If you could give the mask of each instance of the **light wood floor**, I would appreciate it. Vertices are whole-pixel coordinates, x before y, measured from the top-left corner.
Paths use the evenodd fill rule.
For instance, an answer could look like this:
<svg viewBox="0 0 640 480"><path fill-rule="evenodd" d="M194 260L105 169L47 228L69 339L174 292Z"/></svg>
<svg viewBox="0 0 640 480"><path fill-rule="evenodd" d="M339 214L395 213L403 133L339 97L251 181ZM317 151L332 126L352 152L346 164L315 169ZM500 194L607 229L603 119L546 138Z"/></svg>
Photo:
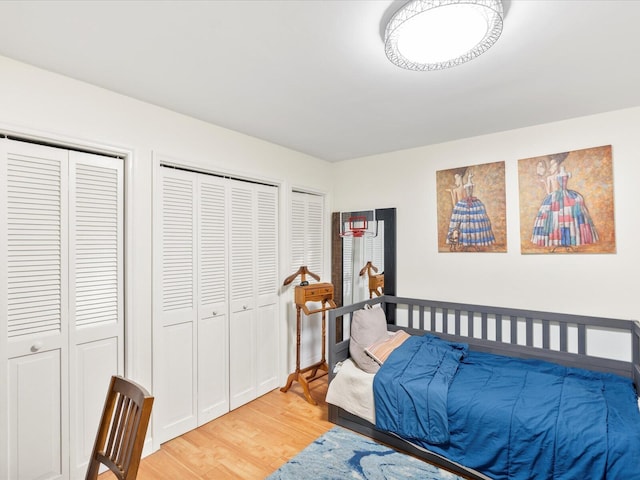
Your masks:
<svg viewBox="0 0 640 480"><path fill-rule="evenodd" d="M327 376L310 383L312 397L319 403L316 407L306 401L299 384L295 383L286 394L277 389L199 428L163 444L160 450L143 459L138 474L138 480L251 479L263 479L293 457L318 437L334 426L327 419L327 405L324 400L327 388ZM98 478L104 480L115 478L111 473L104 473Z"/></svg>

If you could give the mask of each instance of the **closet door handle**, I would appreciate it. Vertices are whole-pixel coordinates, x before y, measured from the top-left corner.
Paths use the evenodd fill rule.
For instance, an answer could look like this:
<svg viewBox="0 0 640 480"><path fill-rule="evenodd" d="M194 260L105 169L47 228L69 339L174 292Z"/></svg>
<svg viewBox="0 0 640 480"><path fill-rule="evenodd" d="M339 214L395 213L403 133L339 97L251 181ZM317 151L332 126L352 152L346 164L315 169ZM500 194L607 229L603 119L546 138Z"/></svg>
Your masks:
<svg viewBox="0 0 640 480"><path fill-rule="evenodd" d="M248 307L245 305L244 304L242 308L244 309L242 310L247 310Z"/></svg>
<svg viewBox="0 0 640 480"><path fill-rule="evenodd" d="M217 316L217 311L213 311L212 314L212 316Z"/></svg>
<svg viewBox="0 0 640 480"><path fill-rule="evenodd" d="M32 352L36 352L40 350L43 346L43 342L41 341L37 341L31 346L31 350Z"/></svg>

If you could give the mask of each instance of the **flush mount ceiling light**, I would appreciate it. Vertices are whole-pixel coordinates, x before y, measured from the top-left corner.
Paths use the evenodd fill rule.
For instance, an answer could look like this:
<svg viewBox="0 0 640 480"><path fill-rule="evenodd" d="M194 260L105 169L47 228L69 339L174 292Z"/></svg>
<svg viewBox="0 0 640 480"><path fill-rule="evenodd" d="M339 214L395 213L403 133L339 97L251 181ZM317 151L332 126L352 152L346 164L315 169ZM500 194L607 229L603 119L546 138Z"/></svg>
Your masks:
<svg viewBox="0 0 640 480"><path fill-rule="evenodd" d="M449 68L469 61L485 52L497 41L502 31L503 23L503 8L501 0L411 0L394 14L387 25L385 33L385 52L390 61L399 67L411 70L436 70Z"/></svg>

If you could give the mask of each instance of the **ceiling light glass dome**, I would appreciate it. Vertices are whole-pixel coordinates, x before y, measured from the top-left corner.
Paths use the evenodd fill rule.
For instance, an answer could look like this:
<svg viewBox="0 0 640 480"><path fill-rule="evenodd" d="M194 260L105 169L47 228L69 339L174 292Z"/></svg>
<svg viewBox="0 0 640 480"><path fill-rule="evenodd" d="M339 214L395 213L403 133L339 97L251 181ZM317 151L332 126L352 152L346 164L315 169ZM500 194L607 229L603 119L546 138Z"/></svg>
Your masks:
<svg viewBox="0 0 640 480"><path fill-rule="evenodd" d="M411 0L395 13L387 25L385 33L385 52L390 61L399 67L411 70L436 70L449 68L466 62L480 55L490 48L498 39L502 31L503 23L503 7L500 0Z"/></svg>

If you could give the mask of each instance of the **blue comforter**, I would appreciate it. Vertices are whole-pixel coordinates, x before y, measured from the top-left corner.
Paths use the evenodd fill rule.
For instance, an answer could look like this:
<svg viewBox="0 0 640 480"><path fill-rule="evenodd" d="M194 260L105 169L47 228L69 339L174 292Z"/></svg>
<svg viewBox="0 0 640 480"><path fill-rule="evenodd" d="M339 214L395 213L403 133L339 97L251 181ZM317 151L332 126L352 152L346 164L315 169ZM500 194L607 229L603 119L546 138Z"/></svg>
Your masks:
<svg viewBox="0 0 640 480"><path fill-rule="evenodd" d="M618 376L565 367L547 362L519 359L469 351L466 345L446 342L430 335L412 337L392 353L373 379L377 428L394 433L432 451L496 479L608 479L623 480L640 479L640 418L635 391L630 380Z"/></svg>

